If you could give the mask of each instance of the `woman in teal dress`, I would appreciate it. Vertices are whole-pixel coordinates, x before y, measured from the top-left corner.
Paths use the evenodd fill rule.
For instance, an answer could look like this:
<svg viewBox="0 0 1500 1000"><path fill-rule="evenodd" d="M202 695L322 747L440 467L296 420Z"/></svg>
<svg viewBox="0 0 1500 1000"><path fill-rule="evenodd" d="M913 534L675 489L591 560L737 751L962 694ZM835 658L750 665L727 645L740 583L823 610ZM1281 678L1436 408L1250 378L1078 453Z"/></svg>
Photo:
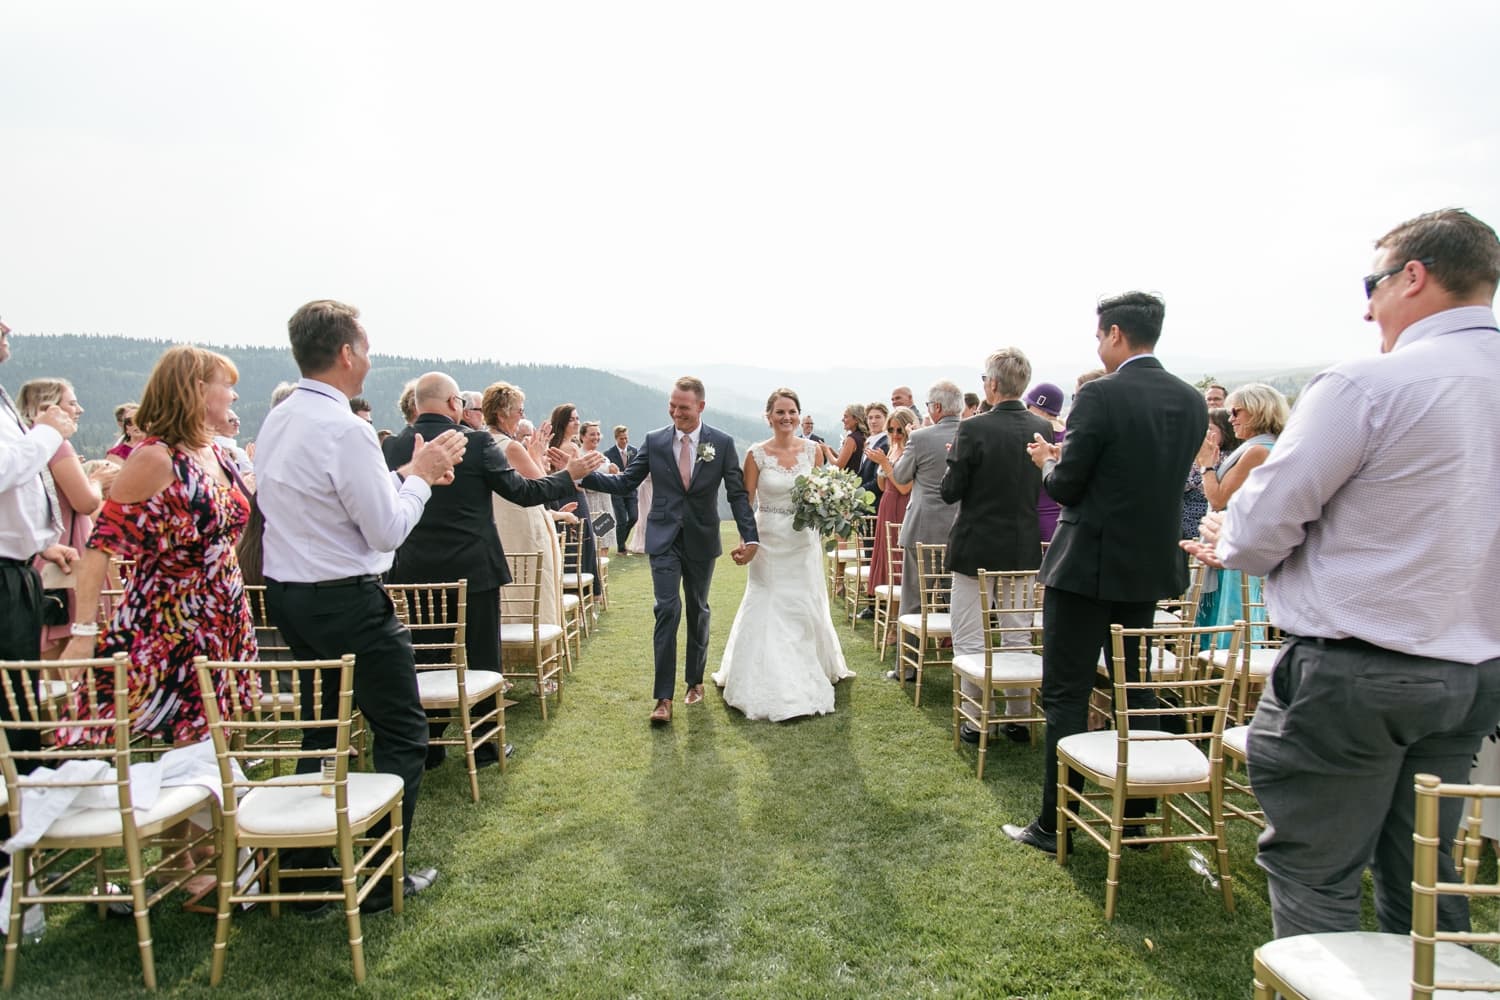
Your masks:
<svg viewBox="0 0 1500 1000"><path fill-rule="evenodd" d="M1272 386L1261 383L1251 383L1233 390L1226 401L1234 434L1241 442L1227 457L1220 457L1218 446L1206 440L1197 460L1203 475L1203 489L1211 510L1222 511L1253 470L1264 463L1291 414L1286 398ZM1200 600L1196 625L1226 625L1245 618L1242 577L1238 570L1216 570L1216 586ZM1262 604L1260 577L1251 577L1249 599L1252 605ZM1264 608L1255 608L1253 616L1254 621L1266 621ZM1219 638L1220 647L1228 646L1228 636Z"/></svg>

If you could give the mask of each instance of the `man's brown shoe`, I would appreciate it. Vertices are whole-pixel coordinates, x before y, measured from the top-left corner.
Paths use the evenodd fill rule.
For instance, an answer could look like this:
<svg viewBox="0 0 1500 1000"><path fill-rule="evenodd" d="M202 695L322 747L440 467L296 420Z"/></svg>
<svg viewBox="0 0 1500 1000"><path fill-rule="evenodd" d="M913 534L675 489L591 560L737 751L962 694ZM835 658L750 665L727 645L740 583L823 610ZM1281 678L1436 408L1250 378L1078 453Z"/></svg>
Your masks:
<svg viewBox="0 0 1500 1000"><path fill-rule="evenodd" d="M650 717L651 724L659 724L670 723L672 714L672 703L671 699L659 699Z"/></svg>
<svg viewBox="0 0 1500 1000"><path fill-rule="evenodd" d="M689 687L686 694L685 701L686 705L693 705L702 702L704 698L704 687L700 684Z"/></svg>

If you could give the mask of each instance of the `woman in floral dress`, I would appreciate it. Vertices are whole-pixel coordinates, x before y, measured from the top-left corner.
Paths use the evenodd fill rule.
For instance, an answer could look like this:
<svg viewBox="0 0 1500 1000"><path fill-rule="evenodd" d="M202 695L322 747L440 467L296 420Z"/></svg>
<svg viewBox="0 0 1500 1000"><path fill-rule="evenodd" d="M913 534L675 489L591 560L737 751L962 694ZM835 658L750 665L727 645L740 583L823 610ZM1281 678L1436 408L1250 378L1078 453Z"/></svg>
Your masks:
<svg viewBox="0 0 1500 1000"><path fill-rule="evenodd" d="M224 356L188 345L169 348L153 370L134 418L147 434L121 468L77 568L77 612L65 658L127 653L131 661L129 701L133 732L177 745L204 740L208 728L192 659L200 654L212 660L255 660L257 651L235 547L249 517L248 492L229 458L213 442L209 428L219 422L236 399L237 369ZM93 617L109 556L136 560L123 595L101 636ZM255 698L256 672L246 668L235 685L243 709ZM100 675L97 693L100 712L112 713L113 690L107 675ZM228 680L215 692L221 712L232 713Z"/></svg>

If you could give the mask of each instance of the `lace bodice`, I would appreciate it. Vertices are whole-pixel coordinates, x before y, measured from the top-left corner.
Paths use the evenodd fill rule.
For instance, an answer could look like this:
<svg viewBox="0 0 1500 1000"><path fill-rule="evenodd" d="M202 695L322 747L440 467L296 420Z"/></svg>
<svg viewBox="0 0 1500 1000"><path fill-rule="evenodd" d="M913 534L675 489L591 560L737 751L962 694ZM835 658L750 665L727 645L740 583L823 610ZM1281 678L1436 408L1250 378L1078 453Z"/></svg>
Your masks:
<svg viewBox="0 0 1500 1000"><path fill-rule="evenodd" d="M802 450L793 466L789 468L782 466L778 460L767 452L763 444L752 446L751 452L759 471L756 496L758 510L765 513L778 513L791 515L793 511L791 496L792 487L797 477L812 471L815 443L804 441Z"/></svg>

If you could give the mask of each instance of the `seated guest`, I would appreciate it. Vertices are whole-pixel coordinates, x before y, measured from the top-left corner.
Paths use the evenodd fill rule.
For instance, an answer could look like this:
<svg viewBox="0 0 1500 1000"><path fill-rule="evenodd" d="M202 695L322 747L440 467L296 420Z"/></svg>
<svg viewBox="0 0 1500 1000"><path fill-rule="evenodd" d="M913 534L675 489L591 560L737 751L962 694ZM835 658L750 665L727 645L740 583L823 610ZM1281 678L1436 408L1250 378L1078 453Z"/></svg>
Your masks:
<svg viewBox="0 0 1500 1000"><path fill-rule="evenodd" d="M1027 392L1024 399L1027 409L1032 413L1048 420L1052 444L1061 444L1065 436L1065 426L1059 418L1064 399L1059 387L1051 383L1039 383ZM1037 507L1042 542L1050 542L1056 529L1060 507L1043 489L1039 491Z"/></svg>

